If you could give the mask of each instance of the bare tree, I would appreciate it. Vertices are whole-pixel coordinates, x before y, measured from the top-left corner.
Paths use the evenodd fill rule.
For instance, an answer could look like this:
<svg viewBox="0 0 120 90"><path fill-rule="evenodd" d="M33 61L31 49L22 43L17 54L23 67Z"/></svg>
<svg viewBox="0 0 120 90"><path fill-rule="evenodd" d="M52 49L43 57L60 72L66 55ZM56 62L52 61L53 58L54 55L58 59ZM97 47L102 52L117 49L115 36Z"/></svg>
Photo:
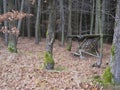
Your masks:
<svg viewBox="0 0 120 90"><path fill-rule="evenodd" d="M94 0L92 0L93 6L92 4L91 16L91 21L90 30L90 34L93 34L93 30L94 18L94 12L95 4Z"/></svg>
<svg viewBox="0 0 120 90"><path fill-rule="evenodd" d="M46 51L45 55L44 64L45 68L49 70L52 69L54 69L54 64L53 53L52 50L53 52L53 47L55 36L55 31L56 19L56 15L55 11L56 13L55 8L55 0L49 0L49 14L48 29L46 35Z"/></svg>
<svg viewBox="0 0 120 90"><path fill-rule="evenodd" d="M71 28L72 24L72 0L69 0L68 4L69 3L68 9L69 13L68 20L68 34L69 36L72 35L72 26ZM70 51L71 51L72 45L72 40L73 39L69 38L68 45L67 49Z"/></svg>
<svg viewBox="0 0 120 90"><path fill-rule="evenodd" d="M24 6L24 0L22 0L21 3L20 13L21 11L22 13ZM18 24L17 29L20 30L22 20L20 19L18 22Z"/></svg>
<svg viewBox="0 0 120 90"><path fill-rule="evenodd" d="M120 84L120 0L118 0L117 4L116 17L115 27L114 32L114 36L113 43L111 51L112 56L111 59L111 64L112 70L114 81L116 84Z"/></svg>
<svg viewBox="0 0 120 90"><path fill-rule="evenodd" d="M40 19L41 13L40 15L41 7L41 0L38 0L38 1L37 14L35 27L35 43L38 44L39 44L39 25Z"/></svg>
<svg viewBox="0 0 120 90"><path fill-rule="evenodd" d="M82 24L83 20L82 22L83 18L83 14L82 10L83 12L84 0L82 0L82 3L80 16L80 23L79 28L80 26L79 31L80 36L82 32Z"/></svg>
<svg viewBox="0 0 120 90"><path fill-rule="evenodd" d="M4 13L4 15L7 11L7 0L3 0L3 7L4 11L3 9ZM9 34L5 33L5 42L7 46L8 44L8 35ZM4 24L4 26L8 27L7 26L7 21L5 19Z"/></svg>
<svg viewBox="0 0 120 90"><path fill-rule="evenodd" d="M29 17L27 17L27 22L26 20L27 28L27 35L30 40L31 37L31 25L30 27L31 18ZM28 7L27 8L28 12L26 13L30 14L31 13L31 9L30 6L31 8L30 3L28 3Z"/></svg>
<svg viewBox="0 0 120 90"><path fill-rule="evenodd" d="M100 6L99 0L96 0L96 9L95 22L95 34L98 34L99 32L99 20L98 19L100 15L100 10L99 6Z"/></svg>
<svg viewBox="0 0 120 90"><path fill-rule="evenodd" d="M65 23L64 10L64 0L59 0L60 6L60 13L61 25L61 29L62 33L61 40L63 46L64 44L64 30L65 32L64 28L65 29L64 25L65 27Z"/></svg>

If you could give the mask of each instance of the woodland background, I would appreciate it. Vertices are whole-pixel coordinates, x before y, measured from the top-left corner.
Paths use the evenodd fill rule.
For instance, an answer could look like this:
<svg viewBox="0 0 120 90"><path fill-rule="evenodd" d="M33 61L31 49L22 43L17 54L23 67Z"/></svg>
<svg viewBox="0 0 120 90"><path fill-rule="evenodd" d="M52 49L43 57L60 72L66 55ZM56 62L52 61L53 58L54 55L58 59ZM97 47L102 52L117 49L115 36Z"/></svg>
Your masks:
<svg viewBox="0 0 120 90"><path fill-rule="evenodd" d="M111 72L106 73L106 67L109 67L109 63L112 56L116 64L120 60L114 57L120 56L119 53L115 53L119 45L119 43L116 44L116 40L119 39L118 31L114 33L115 27L119 26L119 9L120 1L114 0L0 0L0 60L0 89L5 90L104 90L105 88L114 89L120 87L114 87L112 79L106 81L102 80L105 72L106 76L106 77L111 78ZM78 42L77 38L68 38L68 36L73 36L76 35L98 35L100 38L98 45L101 49L99 49L100 55L100 59L87 55L82 59L78 57L73 56L71 53L76 51L76 49L78 46ZM119 82L119 73L115 73L120 71L118 68L111 66L113 71L113 75L116 77L115 82ZM104 84L107 83L109 87L104 87ZM104 35L110 35L110 37L104 37L103 39ZM115 44L113 47L111 50L111 44ZM97 65L97 67L92 67L92 65ZM97 82L95 81L97 76ZM115 37L118 35L117 39Z"/></svg>

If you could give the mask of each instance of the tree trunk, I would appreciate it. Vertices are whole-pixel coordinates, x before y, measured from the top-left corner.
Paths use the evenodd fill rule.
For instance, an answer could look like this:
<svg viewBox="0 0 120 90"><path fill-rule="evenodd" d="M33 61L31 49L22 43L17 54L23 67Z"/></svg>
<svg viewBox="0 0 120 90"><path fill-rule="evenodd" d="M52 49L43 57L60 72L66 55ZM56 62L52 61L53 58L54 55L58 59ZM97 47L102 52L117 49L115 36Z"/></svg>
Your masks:
<svg viewBox="0 0 120 90"><path fill-rule="evenodd" d="M81 6L82 4L81 8L80 19L80 23L79 28L80 26L79 31L80 36L82 33L82 24L83 20L82 22L83 18L83 12L84 0L82 0Z"/></svg>
<svg viewBox="0 0 120 90"><path fill-rule="evenodd" d="M17 46L18 36L14 35L11 33L10 32L9 37L10 38L8 44L8 48L10 52L17 53ZM21 18L18 22L18 24L17 29L20 30L22 20ZM24 11L23 10L24 2L24 0L22 0L21 3L21 7L20 12Z"/></svg>
<svg viewBox="0 0 120 90"><path fill-rule="evenodd" d="M45 55L44 64L45 68L49 70L54 69L54 62L53 55L52 50L53 52L53 47L55 36L55 28L56 20L55 5L55 0L49 0L49 12L50 10L49 15L48 29L46 35L46 51Z"/></svg>
<svg viewBox="0 0 120 90"><path fill-rule="evenodd" d="M63 46L64 44L64 28L65 23L64 19L65 21L64 12L64 2L63 4L64 0L59 0L60 6L60 12L61 24L61 29L62 33L61 40Z"/></svg>
<svg viewBox="0 0 120 90"><path fill-rule="evenodd" d="M68 8L69 12L68 21L68 36L72 35L72 27L71 26L72 22L71 24L72 20L72 0L69 0L69 4ZM72 39L70 38L69 37L67 50L70 51L71 51L72 45Z"/></svg>
<svg viewBox="0 0 120 90"><path fill-rule="evenodd" d="M116 19L114 32L113 45L111 51L112 54L111 63L112 70L114 81L116 84L120 84L120 0L118 0L116 14Z"/></svg>
<svg viewBox="0 0 120 90"><path fill-rule="evenodd" d="M30 21L31 23L30 17L27 17L27 22L26 20L27 28L27 35L30 40L31 36L31 28L30 30L31 26L30 28ZM30 3L28 3L28 8L27 6L28 12L29 15L31 11L30 8Z"/></svg>
<svg viewBox="0 0 120 90"><path fill-rule="evenodd" d="M100 8L101 4L101 0L97 0L96 3L97 7L96 10L97 8L96 13L97 17L96 15L97 19L96 17L96 22L95 26L96 24L95 28L96 26L95 33L96 34L98 34L99 32L100 36L100 44L99 42L100 46L100 56L97 62L98 63L96 63L92 66L99 67L100 67L102 63L103 51L103 30L102 25L103 21L102 23L102 18L103 18L101 14L101 6Z"/></svg>
<svg viewBox="0 0 120 90"><path fill-rule="evenodd" d="M7 0L3 0L3 10L5 14L7 11ZM8 45L8 33L5 33L5 44ZM8 27L7 26L7 21L4 21L4 26Z"/></svg>
<svg viewBox="0 0 120 90"><path fill-rule="evenodd" d="M101 15L100 11L101 13L101 7L100 9L101 4L101 0L98 0L98 29L100 36L100 57L97 63L98 67L100 67L102 63L103 51L103 27L102 29L103 24L101 24L105 22L103 20L104 18L103 13L104 13L103 11ZM103 6L102 8L104 8ZM104 1L103 0L103 2L104 2Z"/></svg>
<svg viewBox="0 0 120 90"><path fill-rule="evenodd" d="M0 0L0 14L2 14L2 11L3 7L2 6L3 2L4 1ZM0 37L1 36L4 34L0 33ZM2 27L1 23L0 25L0 29Z"/></svg>
<svg viewBox="0 0 120 90"><path fill-rule="evenodd" d="M95 34L98 34L99 32L99 19L98 21L99 15L99 10L100 12L99 4L99 0L96 0L96 9L95 22Z"/></svg>
<svg viewBox="0 0 120 90"><path fill-rule="evenodd" d="M106 16L105 18L106 6L106 0L103 0L102 5L102 25L103 33L104 33L106 29L105 24L106 23L105 20Z"/></svg>
<svg viewBox="0 0 120 90"><path fill-rule="evenodd" d="M105 0L103 0L102 5L102 13L100 13L100 9L101 11L100 6L100 2L101 4L100 0L99 1L99 5L98 6L99 12L98 10L99 14L99 18L98 19L99 23L98 21L100 35L100 57L97 64L99 66L101 66L102 62L103 54L103 33L104 29L105 25L104 27L105 21Z"/></svg>
<svg viewBox="0 0 120 90"><path fill-rule="evenodd" d="M15 6L15 10L17 10L17 5L18 7L17 2L17 0L14 0L14 6L15 4L14 8Z"/></svg>
<svg viewBox="0 0 120 90"><path fill-rule="evenodd" d="M41 13L40 15L41 7L41 0L38 0L38 1L37 14L35 27L35 43L38 44L39 44L39 27L40 19Z"/></svg>
<svg viewBox="0 0 120 90"><path fill-rule="evenodd" d="M94 20L94 9L95 5L94 0L92 0L93 4L93 5L91 13L91 17L90 30L90 34L93 34L93 26L94 22L93 24Z"/></svg>
<svg viewBox="0 0 120 90"><path fill-rule="evenodd" d="M109 12L110 14L110 0L106 0L107 5L106 3L106 9L108 14L106 16L106 21L107 25L106 26L106 31L105 29L104 33L108 33L109 29L110 20L109 22L110 17ZM108 23L109 23L109 24L108 25Z"/></svg>
<svg viewBox="0 0 120 90"><path fill-rule="evenodd" d="M16 36L11 33L9 35L9 39L8 50L13 53L17 53L17 41L15 40L17 40Z"/></svg>
<svg viewBox="0 0 120 90"><path fill-rule="evenodd" d="M22 20L21 18L18 22L18 24L17 29L20 30ZM22 0L21 3L21 7L20 12L24 11L23 10L24 4L24 0Z"/></svg>

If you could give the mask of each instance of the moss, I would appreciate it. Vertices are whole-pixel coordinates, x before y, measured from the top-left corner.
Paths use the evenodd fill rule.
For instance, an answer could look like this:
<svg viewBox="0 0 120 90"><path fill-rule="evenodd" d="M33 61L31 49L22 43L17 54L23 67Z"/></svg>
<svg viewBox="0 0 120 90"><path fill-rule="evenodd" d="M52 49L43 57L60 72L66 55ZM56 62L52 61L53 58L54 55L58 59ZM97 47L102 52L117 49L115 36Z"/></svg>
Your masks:
<svg viewBox="0 0 120 90"><path fill-rule="evenodd" d="M67 50L70 51L71 51L72 45L69 44L67 47Z"/></svg>
<svg viewBox="0 0 120 90"><path fill-rule="evenodd" d="M17 49L14 43L13 42L9 42L8 46L8 50L13 53L17 53Z"/></svg>
<svg viewBox="0 0 120 90"><path fill-rule="evenodd" d="M61 67L59 66L54 69L57 71L62 71L67 69L65 67Z"/></svg>
<svg viewBox="0 0 120 90"><path fill-rule="evenodd" d="M116 46L112 45L111 52L112 56L116 55L115 54L115 47Z"/></svg>
<svg viewBox="0 0 120 90"><path fill-rule="evenodd" d="M93 81L95 84L98 83L106 87L106 86L110 85L114 85L113 80L113 75L112 75L110 66L108 66L104 71L102 76L98 76L98 75L93 77Z"/></svg>
<svg viewBox="0 0 120 90"><path fill-rule="evenodd" d="M49 64L53 64L54 66L54 60L50 52L46 52L44 58L44 67L47 68L45 67Z"/></svg>
<svg viewBox="0 0 120 90"><path fill-rule="evenodd" d="M109 65L104 71L104 72L102 76L104 85L105 84L113 84L113 76L111 72L111 67Z"/></svg>
<svg viewBox="0 0 120 90"><path fill-rule="evenodd" d="M46 38L48 35L48 29L46 32Z"/></svg>
<svg viewBox="0 0 120 90"><path fill-rule="evenodd" d="M101 77L98 75L94 76L93 77L94 83L96 84L97 83L102 84L103 83Z"/></svg>
<svg viewBox="0 0 120 90"><path fill-rule="evenodd" d="M112 46L111 51L112 59L112 63L114 60L115 50L115 46L113 44Z"/></svg>

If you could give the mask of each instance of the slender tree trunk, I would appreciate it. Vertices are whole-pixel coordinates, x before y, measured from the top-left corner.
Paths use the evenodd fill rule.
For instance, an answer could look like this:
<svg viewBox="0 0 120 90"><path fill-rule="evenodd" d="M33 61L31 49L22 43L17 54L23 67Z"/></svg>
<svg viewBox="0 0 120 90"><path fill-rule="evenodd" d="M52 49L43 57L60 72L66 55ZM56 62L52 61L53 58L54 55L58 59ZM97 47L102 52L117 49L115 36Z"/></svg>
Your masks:
<svg viewBox="0 0 120 90"><path fill-rule="evenodd" d="M111 59L111 64L112 70L114 81L116 84L120 84L120 0L118 0L116 14L116 19L114 33L113 43L111 51L112 56Z"/></svg>
<svg viewBox="0 0 120 90"><path fill-rule="evenodd" d="M18 22L17 30L18 29L19 31L21 26L22 20L21 18ZM21 3L21 7L20 12L24 11L23 10L24 4L24 0L22 0Z"/></svg>
<svg viewBox="0 0 120 90"><path fill-rule="evenodd" d="M38 0L38 3L37 14L35 27L35 43L38 44L39 44L39 27L40 19L41 13L40 15L41 5L41 0Z"/></svg>
<svg viewBox="0 0 120 90"><path fill-rule="evenodd" d="M17 4L17 0L14 0L15 7L14 5L15 9L16 10L17 10L17 6L18 6Z"/></svg>
<svg viewBox="0 0 120 90"><path fill-rule="evenodd" d="M68 21L68 35L72 35L72 27L71 26L72 22L71 24L72 20L72 0L69 0L69 4L68 8L69 12ZM72 39L70 38L69 37L67 50L70 51L71 51L72 45Z"/></svg>
<svg viewBox="0 0 120 90"><path fill-rule="evenodd" d="M16 10L14 11L18 10L18 0L13 0L13 5L12 3L13 10ZM13 26L17 26L17 20L13 21L15 22L8 22L9 26L11 23ZM10 6L7 8L11 8L11 6Z"/></svg>
<svg viewBox="0 0 120 90"><path fill-rule="evenodd" d="M99 4L99 0L96 0L96 9L95 22L95 34L98 34L99 32L99 19L98 21L99 15L99 10L100 12Z"/></svg>
<svg viewBox="0 0 120 90"><path fill-rule="evenodd" d="M88 30L88 26L87 23L88 25L87 20L87 15L84 15L85 26L85 30Z"/></svg>
<svg viewBox="0 0 120 90"><path fill-rule="evenodd" d="M31 34L30 31L31 33L30 27L31 29L30 25L30 21L31 23L30 17L27 17L26 26L27 24L27 35L30 40L31 36ZM30 8L30 3L28 3L28 9L27 7L28 11L28 13L29 15L31 11Z"/></svg>
<svg viewBox="0 0 120 90"><path fill-rule="evenodd" d="M7 0L3 0L3 10L5 14L7 11ZM8 45L8 35L9 34L5 33L5 44ZM7 26L7 21L4 21L4 26L8 27Z"/></svg>
<svg viewBox="0 0 120 90"><path fill-rule="evenodd" d="M25 36L25 27L26 21L24 20L21 24L22 28L21 26L22 34L23 39Z"/></svg>
<svg viewBox="0 0 120 90"><path fill-rule="evenodd" d="M2 14L2 11L3 7L2 6L3 2L4 1L0 0L0 14ZM0 33L0 36L2 36L2 33ZM0 26L1 27L2 27L1 23Z"/></svg>
<svg viewBox="0 0 120 90"><path fill-rule="evenodd" d="M79 32L80 36L82 32L82 24L83 20L82 22L83 18L83 12L84 0L82 0L82 3L80 16L80 25Z"/></svg>
<svg viewBox="0 0 120 90"><path fill-rule="evenodd" d="M105 14L106 10L105 12L106 8L106 0L103 0L102 5L102 29L104 34L104 32L106 27L105 26Z"/></svg>
<svg viewBox="0 0 120 90"><path fill-rule="evenodd" d="M93 24L94 18L94 11L95 3L94 2L96 1L92 0L93 4L91 15L91 21L90 30L90 34L93 34L93 26L94 22Z"/></svg>
<svg viewBox="0 0 120 90"><path fill-rule="evenodd" d="M46 51L45 55L44 64L45 68L49 70L54 69L54 62L53 55L52 50L53 52L53 47L55 36L55 29L56 19L56 15L55 11L56 13L55 8L55 0L49 0L49 12L50 10L49 15L48 29L46 35Z"/></svg>
<svg viewBox="0 0 120 90"><path fill-rule="evenodd" d="M106 31L105 29L104 33L107 33L109 29L109 27L108 23L110 23L109 18L110 20L110 14L109 16L110 10L110 0L106 0L107 5L106 3L106 9L108 14L106 16L106 22L107 20L106 24L107 22Z"/></svg>
<svg viewBox="0 0 120 90"><path fill-rule="evenodd" d="M64 27L65 23L64 12L64 2L63 4L64 0L59 0L60 6L60 12L61 24L61 29L62 33L61 40L63 46L64 44Z"/></svg>
<svg viewBox="0 0 120 90"><path fill-rule="evenodd" d="M98 67L100 67L102 63L103 51L103 27L102 29L103 24L101 23L104 23L103 19L105 18L101 15L105 12L102 12L102 14L100 13L101 11L101 7L100 9L101 4L101 0L98 0L97 4L98 2L97 6L98 4L98 30L100 34L100 57L97 63ZM103 6L102 8L104 8Z"/></svg>
<svg viewBox="0 0 120 90"><path fill-rule="evenodd" d="M75 31L76 29L76 34L79 35L79 8L78 10L79 4L78 5L79 1L77 1L75 9L76 9L75 15L76 13L75 17L77 18L75 20L76 24L76 28Z"/></svg>
<svg viewBox="0 0 120 90"><path fill-rule="evenodd" d="M96 15L97 13L96 23L97 27L96 28L98 29L95 29L95 34L99 34L98 33L100 34L100 56L96 64L95 64L92 66L99 67L100 67L102 63L103 51L103 33L102 22L103 24L102 19L103 17L101 15L101 6L100 8L101 4L101 0L98 0L96 1L97 5L96 3L97 7L97 11ZM98 32L98 31L99 31L100 32Z"/></svg>

